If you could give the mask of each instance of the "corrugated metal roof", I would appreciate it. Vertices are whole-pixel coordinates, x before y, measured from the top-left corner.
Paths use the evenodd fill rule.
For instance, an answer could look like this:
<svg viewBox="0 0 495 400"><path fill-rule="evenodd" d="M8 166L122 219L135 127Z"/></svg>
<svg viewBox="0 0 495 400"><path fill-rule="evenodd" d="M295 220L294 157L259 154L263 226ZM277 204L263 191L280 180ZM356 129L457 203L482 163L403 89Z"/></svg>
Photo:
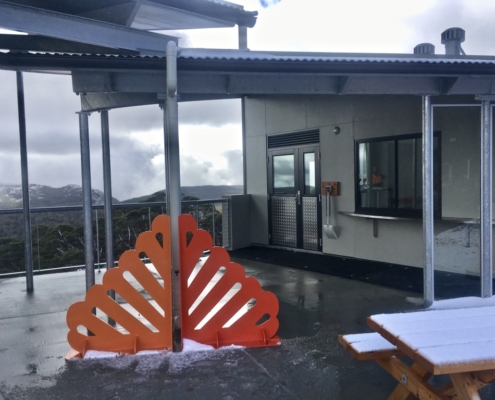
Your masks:
<svg viewBox="0 0 495 400"><path fill-rule="evenodd" d="M238 61L289 61L312 62L352 62L375 63L419 63L442 64L495 64L495 57L489 56L461 56L457 57L440 55L434 55L427 57L423 55L419 56L412 54L385 54L321 53L279 52L268 52L239 50L219 49L210 49L180 48L179 58L195 60L215 60Z"/></svg>
<svg viewBox="0 0 495 400"><path fill-rule="evenodd" d="M179 48L178 59L190 60L227 61L282 61L292 62L297 61L301 62L368 63L401 63L450 64L476 64L495 65L495 57L491 56L462 56L456 57L440 55L435 55L428 57L405 54L333 53L314 53L249 51L243 50L219 49ZM30 52L26 54L39 55L46 55L59 56L73 58L82 58L89 57L118 59L165 59L165 56L151 55L92 54L55 53L37 52Z"/></svg>

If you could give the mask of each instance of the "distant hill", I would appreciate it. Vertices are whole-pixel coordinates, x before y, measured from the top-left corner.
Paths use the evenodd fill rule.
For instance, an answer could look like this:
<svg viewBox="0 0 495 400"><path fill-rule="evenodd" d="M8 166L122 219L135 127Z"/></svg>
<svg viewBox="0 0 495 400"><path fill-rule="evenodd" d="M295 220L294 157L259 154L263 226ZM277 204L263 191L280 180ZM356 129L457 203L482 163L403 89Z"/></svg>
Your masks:
<svg viewBox="0 0 495 400"><path fill-rule="evenodd" d="M243 185L206 185L204 186L187 186L181 187L181 192L182 196L193 196L203 200L212 199L220 199L223 195L242 194L243 190ZM148 195L137 197L122 201L122 203L158 202L160 201L164 201L165 197L165 191L163 190Z"/></svg>
<svg viewBox="0 0 495 400"><path fill-rule="evenodd" d="M29 184L30 200L31 207L69 206L74 205L82 205L82 187L78 185L69 185L58 188L43 185ZM0 184L0 209L15 208L22 208L22 185L4 185ZM103 192L93 188L92 193L93 205L99 205L103 204L104 198ZM113 203L119 203L117 199L113 198Z"/></svg>
<svg viewBox="0 0 495 400"><path fill-rule="evenodd" d="M39 207L82 205L82 188L78 185L69 185L59 188L55 188L47 186L32 184L30 188L30 204L32 208ZM82 222L82 211L65 211L61 212L32 213L32 219L33 229L38 226L55 227L61 226L80 227ZM182 196L193 196L205 200L222 198L223 195L242 193L243 189L241 185L229 186L225 185L217 186L211 185L207 186L197 186L181 187ZM0 185L0 210L22 208L22 185ZM9 237L23 237L23 225L22 214L4 215L0 214L0 248L2 238ZM151 194L126 200L121 203L163 202L165 197L164 190ZM93 189L92 196L94 205L103 205L104 197L103 192ZM127 217L132 210L114 210L114 218L120 218L124 220L131 220L133 216ZM113 203L120 203L114 197ZM125 228L123 232L129 232ZM99 213L101 219L103 214Z"/></svg>
<svg viewBox="0 0 495 400"><path fill-rule="evenodd" d="M82 187L74 184L56 188L43 185L29 184L30 194L30 203L31 207L42 207L61 206L82 205ZM186 186L181 188L181 192L182 196L193 196L203 200L210 199L218 199L225 195L234 194L241 194L243 190L243 185L207 185L203 186ZM0 209L22 208L22 189L21 185L10 185L0 184ZM123 203L158 202L164 201L165 197L164 190L154 193L129 199L122 202ZM101 205L104 201L104 195L102 191L93 188L92 193L93 205ZM119 203L119 200L113 198L113 203Z"/></svg>

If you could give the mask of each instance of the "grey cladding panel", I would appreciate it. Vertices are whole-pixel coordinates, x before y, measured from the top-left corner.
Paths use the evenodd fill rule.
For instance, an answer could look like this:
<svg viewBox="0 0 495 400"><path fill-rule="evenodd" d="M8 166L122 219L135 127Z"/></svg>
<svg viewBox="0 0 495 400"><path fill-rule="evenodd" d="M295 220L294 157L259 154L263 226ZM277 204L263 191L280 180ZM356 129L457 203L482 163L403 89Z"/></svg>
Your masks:
<svg viewBox="0 0 495 400"><path fill-rule="evenodd" d="M303 249L317 251L319 250L318 241L318 204L317 197L303 197L302 201L303 225Z"/></svg>
<svg viewBox="0 0 495 400"><path fill-rule="evenodd" d="M272 244L275 245L287 247L297 247L297 226L296 203L295 197L272 196L271 201L272 229Z"/></svg>

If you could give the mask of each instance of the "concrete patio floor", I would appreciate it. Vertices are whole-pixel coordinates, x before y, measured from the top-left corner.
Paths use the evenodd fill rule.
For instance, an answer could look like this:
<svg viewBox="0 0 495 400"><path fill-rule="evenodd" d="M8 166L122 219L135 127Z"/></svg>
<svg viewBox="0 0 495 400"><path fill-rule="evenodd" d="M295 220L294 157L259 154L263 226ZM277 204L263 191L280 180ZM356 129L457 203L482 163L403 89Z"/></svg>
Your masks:
<svg viewBox="0 0 495 400"><path fill-rule="evenodd" d="M374 362L358 362L342 349L337 340L337 334L367 332L366 317L372 314L397 312L414 309L418 307L405 299L417 294L323 274L246 260L235 260L244 265L247 275L256 277L265 290L273 292L279 298L280 310L279 314L281 346L261 349L229 349L192 353L179 353L98 360L79 360L66 363L63 358L69 349L66 339L67 329L65 322L66 310L71 304L84 298L85 290L84 271L35 276L35 294L26 294L24 278L0 279L0 400L35 399L325 399L386 399L396 385L395 381ZM482 399L495 399L495 388L489 386L482 391Z"/></svg>

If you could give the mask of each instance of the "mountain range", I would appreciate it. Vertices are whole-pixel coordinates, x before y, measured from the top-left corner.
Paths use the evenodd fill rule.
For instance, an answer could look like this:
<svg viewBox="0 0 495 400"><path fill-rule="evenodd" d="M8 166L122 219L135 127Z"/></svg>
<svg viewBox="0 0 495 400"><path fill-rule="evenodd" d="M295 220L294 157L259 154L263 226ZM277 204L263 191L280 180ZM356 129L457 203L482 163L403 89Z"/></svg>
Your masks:
<svg viewBox="0 0 495 400"><path fill-rule="evenodd" d="M31 184L29 186L31 207L44 207L59 206L82 205L82 186L73 184L57 188L43 185ZM180 188L182 196L193 196L202 199L218 199L225 195L242 193L243 187L240 185L221 185L217 186L211 185L206 186L188 186ZM22 208L22 189L21 185L10 185L0 184L0 209ZM160 191L147 195L133 198L123 201L125 203L132 203L164 201L165 196L164 191ZM103 192L93 188L92 193L93 205L99 205L103 204L104 198ZM121 202L113 197L113 203L119 203Z"/></svg>
<svg viewBox="0 0 495 400"><path fill-rule="evenodd" d="M189 186L181 187L181 193L182 197L196 197L203 200L212 199L220 199L223 195L241 194L243 191L243 185L205 185L203 186ZM123 201L123 203L130 203L151 202L164 201L165 197L165 191L163 190L147 195L133 198Z"/></svg>

